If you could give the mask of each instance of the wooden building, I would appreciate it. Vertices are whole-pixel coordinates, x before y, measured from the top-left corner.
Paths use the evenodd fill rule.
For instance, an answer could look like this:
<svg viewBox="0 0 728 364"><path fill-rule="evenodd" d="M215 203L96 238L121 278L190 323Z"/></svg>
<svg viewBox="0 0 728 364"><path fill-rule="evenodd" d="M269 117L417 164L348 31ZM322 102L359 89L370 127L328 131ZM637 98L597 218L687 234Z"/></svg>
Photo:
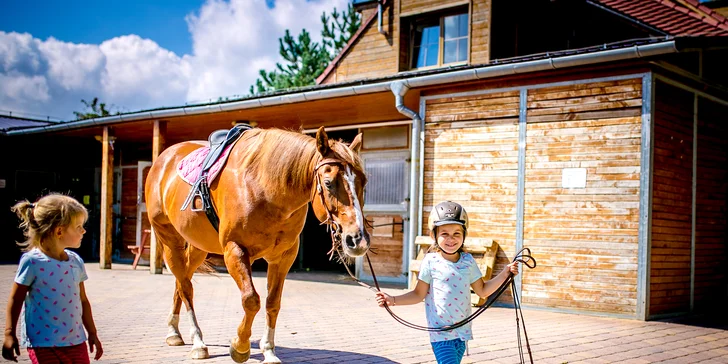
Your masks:
<svg viewBox="0 0 728 364"><path fill-rule="evenodd" d="M99 119L9 131L5 138L14 143L44 135L69 141L101 138L103 149L96 144L100 217L99 250L102 266L109 267L115 247L137 242L144 225L142 195L143 171L164 146L188 139L204 139L210 132L243 120L267 127L292 128L310 132L323 125L337 138L348 139L360 132L364 134L363 156L369 178L364 212L374 224L372 243L378 254L372 256L377 276L385 281L405 283L416 236L428 234L424 223L433 205L446 198L463 204L471 217L470 237L496 240L500 248L496 273L523 247L530 247L540 266L517 277L517 285L525 306L567 312L576 312L644 320L718 309L728 303L728 144L723 137L728 109L728 20L695 0L587 0L581 1L433 0L353 1L362 16L362 27L317 81L317 86L210 104L144 111ZM328 250L327 235L319 233L313 220L304 230L300 264ZM110 217L118 200L122 243L112 241ZM371 274L359 261L356 274L367 279ZM152 259L152 270L159 271L159 262Z"/></svg>

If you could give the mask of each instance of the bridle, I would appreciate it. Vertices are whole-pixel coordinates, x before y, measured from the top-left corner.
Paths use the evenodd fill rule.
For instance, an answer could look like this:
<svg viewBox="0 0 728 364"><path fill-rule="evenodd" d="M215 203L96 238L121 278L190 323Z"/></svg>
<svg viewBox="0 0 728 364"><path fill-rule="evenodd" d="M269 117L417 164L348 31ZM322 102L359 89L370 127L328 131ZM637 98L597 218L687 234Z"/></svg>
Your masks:
<svg viewBox="0 0 728 364"><path fill-rule="evenodd" d="M514 275L510 272L508 277L494 293L490 295L486 303L466 318L454 324L441 327L428 327L411 323L396 315L385 302L384 307L395 320L404 326L421 331L436 332L449 331L463 326L471 322L493 304L510 286L514 302L514 307L516 311L516 321L519 352L521 363L525 363L525 359L522 346L520 332L520 324L523 323L523 331L530 364L534 363L527 335L520 302L514 280ZM320 224L326 224L332 239L332 248L328 253L331 259L335 251L341 258L341 254L337 248L341 242L341 225L335 221L325 199L318 169L326 165L336 164L342 166L346 165L343 161L333 158L324 158L316 164L314 171L317 186L315 192L319 195L321 203L327 214L326 219ZM346 263L343 264L350 277L360 285L371 290L376 293L381 291L368 253L365 255L375 286L375 288L355 277ZM513 258L512 262L518 262L531 269L536 268L536 261L532 256L529 248L523 248ZM348 191L350 200L353 201L352 191Z"/></svg>
<svg viewBox="0 0 728 364"><path fill-rule="evenodd" d="M341 166L346 164L341 160L333 158L324 158L315 165L314 172L316 180L316 193L320 198L321 203L327 215L326 219L320 225L326 224L327 230L330 233L332 241L332 249L327 253L331 259L335 251L338 251L336 247L340 245L342 239L341 235L342 231L341 225L333 219L333 216L330 208L329 208L323 193L322 183L318 171L321 167L334 164ZM353 201L351 194L355 192L353 191L349 192L350 201ZM313 201L313 195L311 200Z"/></svg>

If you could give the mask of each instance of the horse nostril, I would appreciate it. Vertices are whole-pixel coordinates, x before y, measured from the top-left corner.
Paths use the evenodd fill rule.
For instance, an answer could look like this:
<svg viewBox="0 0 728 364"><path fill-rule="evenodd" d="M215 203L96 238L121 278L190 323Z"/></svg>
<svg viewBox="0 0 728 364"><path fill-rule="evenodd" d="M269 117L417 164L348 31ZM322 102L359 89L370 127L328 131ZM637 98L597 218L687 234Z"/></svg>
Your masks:
<svg viewBox="0 0 728 364"><path fill-rule="evenodd" d="M350 236L352 235L347 235L345 239L346 246L351 249L352 249L356 247L356 243L354 237Z"/></svg>

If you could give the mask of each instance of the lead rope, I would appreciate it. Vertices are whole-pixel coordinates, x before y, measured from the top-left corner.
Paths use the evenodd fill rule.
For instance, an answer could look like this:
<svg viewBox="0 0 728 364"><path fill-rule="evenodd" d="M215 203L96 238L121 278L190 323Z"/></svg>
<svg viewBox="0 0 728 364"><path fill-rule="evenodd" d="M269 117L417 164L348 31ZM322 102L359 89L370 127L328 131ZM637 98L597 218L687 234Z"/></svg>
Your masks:
<svg viewBox="0 0 728 364"><path fill-rule="evenodd" d="M516 312L517 335L519 352L521 363L525 363L522 346L520 332L520 325L522 322L524 336L529 357L531 364L533 364L533 360L520 304L512 272L494 293L490 295L488 301L469 316L457 323L437 328L424 326L411 323L401 318L394 313L385 302L384 307L387 311L396 321L405 326L417 330L431 332L436 332L449 331L463 326L472 321L481 314L495 302L507 289L510 285L513 295ZM531 256L531 252L529 248L523 248L517 253L511 262L518 262L531 269L536 268L536 260ZM362 286L371 290L376 293L381 291L368 254L366 254L367 262L371 272L375 287L373 287L355 277L349 268L345 263L344 266L352 279ZM520 314L520 323L519 322L519 312Z"/></svg>

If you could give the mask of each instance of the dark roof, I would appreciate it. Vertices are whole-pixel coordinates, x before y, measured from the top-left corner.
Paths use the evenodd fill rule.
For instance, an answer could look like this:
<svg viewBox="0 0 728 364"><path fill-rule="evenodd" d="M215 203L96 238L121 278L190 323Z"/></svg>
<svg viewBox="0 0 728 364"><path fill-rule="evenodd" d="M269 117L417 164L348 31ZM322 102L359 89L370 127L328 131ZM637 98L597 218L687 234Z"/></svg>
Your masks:
<svg viewBox="0 0 728 364"><path fill-rule="evenodd" d="M48 125L53 123L46 121L33 119L14 117L12 116L0 115L0 134L7 130L16 129L35 127Z"/></svg>
<svg viewBox="0 0 728 364"><path fill-rule="evenodd" d="M696 0L586 0L591 4L604 8L646 27L660 31L667 35L678 36L728 36L728 19L709 8L701 4Z"/></svg>

